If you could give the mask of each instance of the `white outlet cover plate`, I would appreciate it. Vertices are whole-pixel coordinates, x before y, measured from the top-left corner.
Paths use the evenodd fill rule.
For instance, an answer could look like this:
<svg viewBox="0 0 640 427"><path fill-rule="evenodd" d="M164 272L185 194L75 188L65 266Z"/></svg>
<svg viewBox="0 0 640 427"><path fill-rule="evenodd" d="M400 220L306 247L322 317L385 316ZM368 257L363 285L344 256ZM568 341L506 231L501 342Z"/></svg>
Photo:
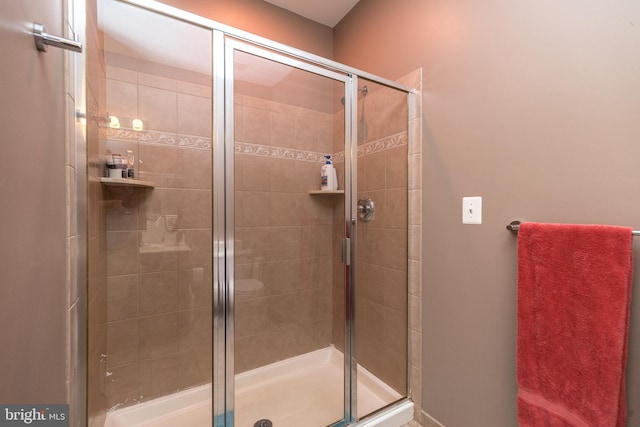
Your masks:
<svg viewBox="0 0 640 427"><path fill-rule="evenodd" d="M462 224L482 224L482 197L478 196L473 197L463 197L462 204Z"/></svg>

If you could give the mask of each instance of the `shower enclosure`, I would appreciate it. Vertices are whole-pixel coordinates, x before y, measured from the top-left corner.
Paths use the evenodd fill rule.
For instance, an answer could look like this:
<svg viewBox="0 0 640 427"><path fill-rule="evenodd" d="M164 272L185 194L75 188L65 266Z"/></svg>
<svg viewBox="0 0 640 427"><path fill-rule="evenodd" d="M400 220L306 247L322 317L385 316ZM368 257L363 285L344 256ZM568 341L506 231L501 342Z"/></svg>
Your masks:
<svg viewBox="0 0 640 427"><path fill-rule="evenodd" d="M104 163L118 154L127 159L132 178L109 178L103 163L96 168L103 219L95 228L107 246L104 273L95 268L89 283L104 281L104 306L90 303L89 351L88 416L108 408L107 426L164 425L265 426L320 426L376 423L377 419L401 425L413 417L409 396L408 323L408 87L210 21L148 0L99 0L97 17L103 45L95 149ZM320 192L320 168L328 154L337 171L338 190ZM100 340L99 328L106 328L106 340Z"/></svg>

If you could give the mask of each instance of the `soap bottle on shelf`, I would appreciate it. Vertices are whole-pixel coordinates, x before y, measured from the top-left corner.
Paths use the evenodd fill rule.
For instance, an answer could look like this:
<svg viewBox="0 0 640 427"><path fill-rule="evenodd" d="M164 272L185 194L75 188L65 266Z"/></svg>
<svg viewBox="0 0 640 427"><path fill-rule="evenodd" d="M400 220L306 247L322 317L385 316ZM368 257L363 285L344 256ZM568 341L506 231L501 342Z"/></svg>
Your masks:
<svg viewBox="0 0 640 427"><path fill-rule="evenodd" d="M127 166L127 178L135 178L135 172L134 168L135 162L135 156L133 150L127 150L126 154Z"/></svg>
<svg viewBox="0 0 640 427"><path fill-rule="evenodd" d="M337 188L336 183L337 185L336 178L335 169L330 159L331 155L324 155L326 160L321 169L321 190L324 191L333 190Z"/></svg>
<svg viewBox="0 0 640 427"><path fill-rule="evenodd" d="M332 167L333 176L333 180L331 188L333 190L338 190L338 185L337 172L335 167Z"/></svg>

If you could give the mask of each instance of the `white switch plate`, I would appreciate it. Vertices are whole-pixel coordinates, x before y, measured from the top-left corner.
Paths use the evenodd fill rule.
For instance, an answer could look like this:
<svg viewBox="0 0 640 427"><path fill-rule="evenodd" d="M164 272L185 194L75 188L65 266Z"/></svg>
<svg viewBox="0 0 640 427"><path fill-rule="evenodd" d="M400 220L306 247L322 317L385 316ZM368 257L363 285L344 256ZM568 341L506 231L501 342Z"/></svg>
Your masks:
<svg viewBox="0 0 640 427"><path fill-rule="evenodd" d="M473 197L463 197L462 204L462 224L482 224L482 197L478 196Z"/></svg>

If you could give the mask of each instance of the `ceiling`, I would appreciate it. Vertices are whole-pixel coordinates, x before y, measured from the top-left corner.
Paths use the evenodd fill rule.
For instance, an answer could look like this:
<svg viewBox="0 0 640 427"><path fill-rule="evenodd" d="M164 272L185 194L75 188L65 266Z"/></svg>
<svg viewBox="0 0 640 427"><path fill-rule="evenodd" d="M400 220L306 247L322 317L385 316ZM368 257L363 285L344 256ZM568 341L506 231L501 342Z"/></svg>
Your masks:
<svg viewBox="0 0 640 427"><path fill-rule="evenodd" d="M264 0L267 2L288 10L299 15L333 28L360 0Z"/></svg>

